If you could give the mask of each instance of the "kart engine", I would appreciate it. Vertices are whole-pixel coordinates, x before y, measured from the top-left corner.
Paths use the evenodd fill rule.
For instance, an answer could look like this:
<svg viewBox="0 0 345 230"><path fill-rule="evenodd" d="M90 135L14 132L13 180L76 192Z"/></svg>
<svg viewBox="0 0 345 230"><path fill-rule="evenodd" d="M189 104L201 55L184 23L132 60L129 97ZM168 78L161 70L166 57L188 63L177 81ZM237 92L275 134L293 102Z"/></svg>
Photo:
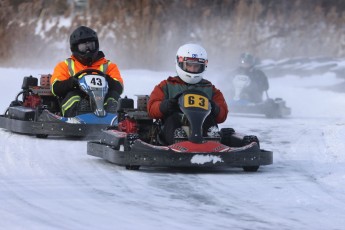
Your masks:
<svg viewBox="0 0 345 230"><path fill-rule="evenodd" d="M131 119L127 117L127 118L122 121L121 120L118 124L118 130L123 132L130 133L136 133L138 132L138 128L137 123L134 119Z"/></svg>
<svg viewBox="0 0 345 230"><path fill-rule="evenodd" d="M49 85L51 75L49 74L42 74L40 78L40 85L38 85L38 79L34 77L30 76L28 77L24 77L22 86L23 102L23 106L32 108L34 109L40 106L45 107L43 108L48 108L54 112L60 110L56 107L58 107L57 99L55 98L51 92L50 87L50 83Z"/></svg>
<svg viewBox="0 0 345 230"><path fill-rule="evenodd" d="M135 134L142 140L147 142L151 142L154 135L154 131L156 130L156 126L153 123L153 119L148 116L147 110L147 106L148 96L146 95L137 95L137 109L134 108L134 100L126 97L122 98L118 101L119 105L118 114L118 123L117 127L119 131L125 132L129 134Z"/></svg>

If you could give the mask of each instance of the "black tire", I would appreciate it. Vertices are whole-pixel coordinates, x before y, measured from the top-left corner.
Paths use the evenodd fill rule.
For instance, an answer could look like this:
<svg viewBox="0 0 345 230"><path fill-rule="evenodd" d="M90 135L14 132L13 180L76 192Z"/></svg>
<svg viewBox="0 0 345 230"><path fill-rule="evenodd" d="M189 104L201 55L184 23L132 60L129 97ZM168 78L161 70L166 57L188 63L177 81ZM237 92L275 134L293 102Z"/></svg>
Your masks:
<svg viewBox="0 0 345 230"><path fill-rule="evenodd" d="M259 166L243 166L243 170L246 172L257 172L259 168Z"/></svg>
<svg viewBox="0 0 345 230"><path fill-rule="evenodd" d="M274 102L273 100L268 101L270 102L266 102L265 109L265 116L268 118L280 118L282 117L280 109L279 104Z"/></svg>
<svg viewBox="0 0 345 230"><path fill-rule="evenodd" d="M273 111L269 112L268 112L264 115L268 118L282 118L282 116L280 112L278 111L271 112Z"/></svg>
<svg viewBox="0 0 345 230"><path fill-rule="evenodd" d="M140 166L138 165L126 165L126 169L129 170L139 170Z"/></svg>
<svg viewBox="0 0 345 230"><path fill-rule="evenodd" d="M48 134L36 134L36 137L39 138L44 139L48 137Z"/></svg>
<svg viewBox="0 0 345 230"><path fill-rule="evenodd" d="M259 148L260 148L260 144L258 139L257 136L253 135L248 135L243 137L243 141L242 142L243 146L247 145L253 142L256 142L257 143Z"/></svg>
<svg viewBox="0 0 345 230"><path fill-rule="evenodd" d="M235 130L232 128L222 128L220 131L221 135L227 136L225 135L231 135L235 133Z"/></svg>
<svg viewBox="0 0 345 230"><path fill-rule="evenodd" d="M220 142L225 145L230 146L231 146L231 140L232 136L235 132L236 131L232 128L222 128L220 131L221 140Z"/></svg>

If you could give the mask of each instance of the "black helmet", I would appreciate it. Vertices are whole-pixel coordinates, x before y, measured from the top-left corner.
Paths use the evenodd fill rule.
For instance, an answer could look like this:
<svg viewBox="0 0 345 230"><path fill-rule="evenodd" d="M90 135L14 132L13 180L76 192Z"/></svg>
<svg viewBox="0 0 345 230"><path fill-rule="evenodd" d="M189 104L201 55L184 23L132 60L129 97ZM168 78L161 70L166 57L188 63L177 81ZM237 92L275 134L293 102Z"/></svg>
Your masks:
<svg viewBox="0 0 345 230"><path fill-rule="evenodd" d="M89 27L81 26L74 30L70 36L70 48L72 52L72 53L76 58L79 61L83 64L89 66L91 66L94 61L96 61L98 52L99 50L99 43L97 33Z"/></svg>
<svg viewBox="0 0 345 230"><path fill-rule="evenodd" d="M242 53L240 57L240 65L243 67L251 67L255 65L255 60L254 56L248 53Z"/></svg>

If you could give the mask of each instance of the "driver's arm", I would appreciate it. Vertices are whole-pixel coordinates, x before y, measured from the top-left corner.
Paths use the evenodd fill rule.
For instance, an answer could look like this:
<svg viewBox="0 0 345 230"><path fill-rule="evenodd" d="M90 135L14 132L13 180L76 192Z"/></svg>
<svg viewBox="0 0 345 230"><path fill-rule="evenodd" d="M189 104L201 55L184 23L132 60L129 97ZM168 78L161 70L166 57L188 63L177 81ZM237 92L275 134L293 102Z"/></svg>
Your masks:
<svg viewBox="0 0 345 230"><path fill-rule="evenodd" d="M149 116L156 119L162 119L164 116L160 109L160 105L165 98L165 95L162 88L164 84L165 85L166 85L166 81L162 81L159 85L156 85L151 94L147 105L148 113Z"/></svg>
<svg viewBox="0 0 345 230"><path fill-rule="evenodd" d="M61 97L65 97L67 93L74 89L75 89L79 88L77 79L70 77L67 64L65 62L61 62L55 67L54 71L50 80L51 88L53 95Z"/></svg>
<svg viewBox="0 0 345 230"><path fill-rule="evenodd" d="M117 65L113 63L110 63L106 74L108 75L107 79L109 88L109 90L115 90L119 95L119 97L122 93L124 88L123 79L120 74L120 72L118 69Z"/></svg>
<svg viewBox="0 0 345 230"><path fill-rule="evenodd" d="M225 121L227 117L228 113L228 107L224 97L221 91L215 87L213 85L213 95L212 100L219 108L219 112L216 116L215 119L217 123L221 123Z"/></svg>
<svg viewBox="0 0 345 230"><path fill-rule="evenodd" d="M269 88L269 84L268 79L264 72L260 70L257 70L257 76L259 87L260 90L263 91L267 91Z"/></svg>

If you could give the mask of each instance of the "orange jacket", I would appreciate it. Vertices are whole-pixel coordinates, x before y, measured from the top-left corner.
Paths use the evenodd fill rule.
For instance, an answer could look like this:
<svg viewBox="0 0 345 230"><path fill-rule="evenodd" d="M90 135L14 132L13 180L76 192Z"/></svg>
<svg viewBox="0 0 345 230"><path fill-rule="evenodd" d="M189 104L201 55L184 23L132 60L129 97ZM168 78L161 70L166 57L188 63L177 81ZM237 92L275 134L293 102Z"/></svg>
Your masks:
<svg viewBox="0 0 345 230"><path fill-rule="evenodd" d="M147 105L148 113L152 118L159 119L163 119L164 115L160 110L160 105L163 100L173 98L178 94L188 89L189 87L203 91L209 95L209 99L213 100L218 106L219 106L220 110L219 114L215 118L216 123L221 123L226 120L228 113L228 107L225 100L223 95L220 90L215 87L212 83L204 79L200 82L196 84L192 85L188 85L178 77L175 77L169 77L168 79L164 80L157 85L155 87L150 95L150 98Z"/></svg>
<svg viewBox="0 0 345 230"><path fill-rule="evenodd" d="M103 71L102 70L102 65L108 63L108 67L105 73L106 74L113 78L116 85L112 87L113 88L119 93L119 96L123 91L123 80L116 64L112 63L105 58L103 57L98 60L90 66L85 66L82 64L72 55L71 58L74 64L74 67L72 64L73 74L74 74L82 70L89 69L95 69ZM67 59L65 61L58 63L54 70L53 74L50 80L51 89L53 94L57 96L65 96L63 95L59 95L55 94L54 89L54 84L58 81L63 81L68 80L71 76L71 74L67 63ZM109 87L110 89L111 87L110 85Z"/></svg>

